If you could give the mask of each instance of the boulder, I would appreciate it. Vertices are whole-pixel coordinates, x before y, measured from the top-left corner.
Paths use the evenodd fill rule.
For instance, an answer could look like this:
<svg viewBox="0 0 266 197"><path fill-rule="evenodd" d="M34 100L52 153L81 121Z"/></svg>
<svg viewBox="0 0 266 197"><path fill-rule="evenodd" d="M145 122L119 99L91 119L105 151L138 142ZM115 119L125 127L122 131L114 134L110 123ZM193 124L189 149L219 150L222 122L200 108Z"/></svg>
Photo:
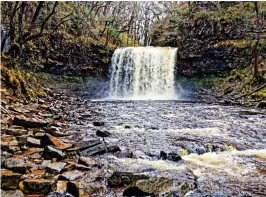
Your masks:
<svg viewBox="0 0 266 197"><path fill-rule="evenodd" d="M43 138L41 140L41 145L44 147L48 145L52 145L56 148L62 150L67 149L72 147L72 144L70 144L66 143L59 139L49 134L45 134Z"/></svg>
<svg viewBox="0 0 266 197"><path fill-rule="evenodd" d="M135 181L142 179L148 179L148 176L141 174L136 174L129 172L114 172L111 177L108 178L108 186L113 187L121 186L125 186L130 184Z"/></svg>
<svg viewBox="0 0 266 197"><path fill-rule="evenodd" d="M69 171L62 173L59 177L60 180L66 180L73 181L77 179L82 177L84 174L84 173L78 170L72 170L74 171Z"/></svg>
<svg viewBox="0 0 266 197"><path fill-rule="evenodd" d="M22 191L20 190L1 190L1 197L24 197L24 195Z"/></svg>
<svg viewBox="0 0 266 197"><path fill-rule="evenodd" d="M161 177L160 178L154 177L153 178L138 180L129 185L124 191L123 194L123 196L142 196L157 195L170 189L173 185L173 181L169 179Z"/></svg>
<svg viewBox="0 0 266 197"><path fill-rule="evenodd" d="M16 125L22 126L26 128L39 128L46 127L49 123L50 122L46 122L46 121L35 118L27 118L24 116L16 116L13 121L13 124Z"/></svg>
<svg viewBox="0 0 266 197"><path fill-rule="evenodd" d="M62 170L67 164L68 163L60 162L54 162L56 163L51 163L47 165L47 171L53 173L60 173Z"/></svg>
<svg viewBox="0 0 266 197"><path fill-rule="evenodd" d="M12 171L8 170L1 170L1 189L15 189L17 188L22 175L18 173L13 173Z"/></svg>
<svg viewBox="0 0 266 197"><path fill-rule="evenodd" d="M25 180L20 182L19 185L20 188L24 193L29 194L46 194L50 192L54 184L54 180L40 179L27 179Z"/></svg>

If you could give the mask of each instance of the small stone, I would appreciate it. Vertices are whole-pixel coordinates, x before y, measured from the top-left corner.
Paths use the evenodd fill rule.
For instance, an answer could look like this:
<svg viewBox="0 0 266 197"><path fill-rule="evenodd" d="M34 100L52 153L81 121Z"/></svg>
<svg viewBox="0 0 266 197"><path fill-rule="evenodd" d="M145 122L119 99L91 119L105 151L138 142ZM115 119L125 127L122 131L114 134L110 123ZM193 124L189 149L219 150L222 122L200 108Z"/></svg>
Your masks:
<svg viewBox="0 0 266 197"><path fill-rule="evenodd" d="M18 190L1 190L1 197L24 197L24 193L23 195L22 191Z"/></svg>
<svg viewBox="0 0 266 197"><path fill-rule="evenodd" d="M104 126L104 122L93 122L93 125L96 126Z"/></svg>
<svg viewBox="0 0 266 197"><path fill-rule="evenodd" d="M29 137L27 139L27 143L28 145L40 147L41 145L41 140L35 138Z"/></svg>
<svg viewBox="0 0 266 197"><path fill-rule="evenodd" d="M12 171L6 170L1 170L1 188L4 189L15 189L17 188L22 175L18 173L13 173Z"/></svg>
<svg viewBox="0 0 266 197"><path fill-rule="evenodd" d="M70 144L66 143L59 139L49 134L45 134L45 135L41 140L41 142L42 146L51 145L55 146L58 149L62 150L67 149L72 147L72 144Z"/></svg>
<svg viewBox="0 0 266 197"><path fill-rule="evenodd" d="M40 166L39 165L39 169L43 169L46 168L50 163L51 165L51 160L43 160Z"/></svg>
<svg viewBox="0 0 266 197"><path fill-rule="evenodd" d="M173 183L173 181L169 179L161 177L159 178L154 177L149 179L138 180L135 182L131 184L124 190L123 195L124 196L141 196L158 195L163 192L167 190L172 187Z"/></svg>
<svg viewBox="0 0 266 197"><path fill-rule="evenodd" d="M41 128L47 126L49 123L42 120L41 120L34 118L27 118L24 116L18 116L14 118L13 123L15 125L24 126L22 127L29 128Z"/></svg>
<svg viewBox="0 0 266 197"><path fill-rule="evenodd" d="M65 172L59 176L59 179L62 180L66 180L73 181L77 179L82 177L84 173L80 171L76 170L72 170L74 171L69 171Z"/></svg>
<svg viewBox="0 0 266 197"><path fill-rule="evenodd" d="M52 163L48 164L47 169L47 171L49 171L53 173L60 173L62 170L67 164L68 163L60 162L54 162L56 163Z"/></svg>
<svg viewBox="0 0 266 197"><path fill-rule="evenodd" d="M24 193L29 194L46 194L50 192L54 183L54 181L53 180L41 179L27 179L25 180L20 182L19 185L20 188Z"/></svg>
<svg viewBox="0 0 266 197"><path fill-rule="evenodd" d="M40 139L43 137L44 137L45 133L43 132L38 132L34 134L34 137Z"/></svg>

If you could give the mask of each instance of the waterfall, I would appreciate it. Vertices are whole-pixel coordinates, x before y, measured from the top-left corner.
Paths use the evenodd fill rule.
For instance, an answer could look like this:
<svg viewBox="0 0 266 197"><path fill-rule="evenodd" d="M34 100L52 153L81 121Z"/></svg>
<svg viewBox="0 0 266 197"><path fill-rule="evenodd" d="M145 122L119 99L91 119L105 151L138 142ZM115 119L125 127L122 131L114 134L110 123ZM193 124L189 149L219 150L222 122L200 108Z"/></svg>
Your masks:
<svg viewBox="0 0 266 197"><path fill-rule="evenodd" d="M163 47L128 47L116 49L113 55L112 60L112 65L110 71L111 76L110 85L110 89L109 93L111 98L118 99L122 98L137 99L175 99L174 74L174 67L175 65L177 48Z"/></svg>

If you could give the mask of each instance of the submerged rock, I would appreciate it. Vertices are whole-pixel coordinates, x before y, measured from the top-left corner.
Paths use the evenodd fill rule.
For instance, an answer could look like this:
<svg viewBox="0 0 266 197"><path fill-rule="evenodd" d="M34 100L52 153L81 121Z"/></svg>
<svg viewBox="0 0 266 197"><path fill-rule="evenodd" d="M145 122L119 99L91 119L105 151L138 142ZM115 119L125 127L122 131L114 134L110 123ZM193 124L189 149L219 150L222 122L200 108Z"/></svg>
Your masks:
<svg viewBox="0 0 266 197"><path fill-rule="evenodd" d="M160 178L153 177L153 178L138 180L135 182L131 184L124 190L123 195L124 196L143 196L154 195L158 195L163 192L164 192L169 189L173 186L173 181L169 179L160 177Z"/></svg>

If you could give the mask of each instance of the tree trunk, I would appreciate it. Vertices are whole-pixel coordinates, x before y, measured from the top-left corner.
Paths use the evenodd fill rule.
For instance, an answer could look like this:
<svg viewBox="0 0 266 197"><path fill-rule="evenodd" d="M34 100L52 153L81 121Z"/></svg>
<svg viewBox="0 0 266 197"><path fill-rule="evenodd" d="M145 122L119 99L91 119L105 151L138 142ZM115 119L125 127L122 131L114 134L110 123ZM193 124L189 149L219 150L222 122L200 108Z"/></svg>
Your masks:
<svg viewBox="0 0 266 197"><path fill-rule="evenodd" d="M259 11L258 2L254 2L256 14L256 31L257 31L255 40L255 44L253 49L254 59L254 75L256 79L259 77L259 71L258 62L257 51L257 47L259 43L260 31L260 24Z"/></svg>

